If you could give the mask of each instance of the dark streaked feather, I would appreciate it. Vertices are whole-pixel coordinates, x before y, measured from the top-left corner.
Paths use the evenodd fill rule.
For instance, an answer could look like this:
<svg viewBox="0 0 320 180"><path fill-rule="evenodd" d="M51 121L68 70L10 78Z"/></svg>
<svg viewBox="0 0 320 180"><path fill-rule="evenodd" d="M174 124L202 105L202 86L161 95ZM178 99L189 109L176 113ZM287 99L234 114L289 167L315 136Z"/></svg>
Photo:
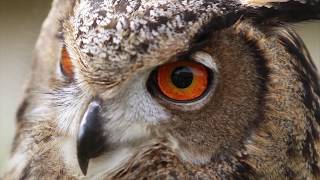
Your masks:
<svg viewBox="0 0 320 180"><path fill-rule="evenodd" d="M305 45L299 36L293 31L289 29L285 29L287 30L278 37L282 43L286 48L298 61L294 63L295 65L295 70L298 72L300 81L302 82L304 91L301 94L304 104L308 110L309 114L308 112L306 115L308 121L309 127L306 131L306 138L302 145L302 152L303 156L308 164L311 171L313 175L320 176L320 169L318 165L319 161L319 156L316 149L316 144L319 140L319 136L320 118L320 81L316 66L315 66L307 49Z"/></svg>
<svg viewBox="0 0 320 180"><path fill-rule="evenodd" d="M319 99L320 93L320 81L317 69L311 58L311 57L305 45L299 36L293 31L287 28L285 32L284 30L281 35L280 33L279 39L286 48L291 54L299 59L298 63L300 71L300 75L301 74L306 77L305 78L305 79L315 93L313 98L318 99Z"/></svg>

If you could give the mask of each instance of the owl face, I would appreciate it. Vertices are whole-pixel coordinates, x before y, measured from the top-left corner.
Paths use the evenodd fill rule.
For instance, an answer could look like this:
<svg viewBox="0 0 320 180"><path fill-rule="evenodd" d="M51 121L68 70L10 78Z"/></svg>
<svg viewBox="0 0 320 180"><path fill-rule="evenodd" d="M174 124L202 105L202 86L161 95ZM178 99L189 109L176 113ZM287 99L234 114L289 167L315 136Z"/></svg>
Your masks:
<svg viewBox="0 0 320 180"><path fill-rule="evenodd" d="M179 149L179 155L183 160L197 164L207 163L214 155L235 153L246 137L248 130L259 119L262 99L260 95L264 90L264 75L258 68L268 71L255 51L239 33L242 29L251 27L235 20L228 24L218 16L222 11L218 10L215 3L196 1L186 2L175 1L171 2L153 1L141 2L137 1L119 2L104 1L98 2L83 1L75 4L74 15L63 22L63 42L60 46L60 55L56 64L53 77L55 81L51 88L50 98L56 113L57 128L59 132L75 139L73 154L77 154L81 169L86 173L90 159L94 170L95 161L112 161L102 155L111 152L117 152L121 149L130 149L130 153L137 151L139 146L158 138L170 139L171 143ZM216 16L217 20L208 26L208 21ZM119 162L128 157L127 155L120 158ZM203 30L210 26L210 31ZM222 31L220 26L226 26Z"/></svg>
<svg viewBox="0 0 320 180"><path fill-rule="evenodd" d="M45 119L55 124L55 132L64 138L60 143L60 153L67 167L77 169L79 165L84 174L94 175L114 169L127 161L148 144L165 139L168 145L183 162L198 165L206 164L212 161L237 156L251 143L258 124L266 118L265 111L275 108L266 105L274 96L266 97L268 90L274 87L267 83L282 81L272 79L271 73L277 72L283 67L273 62L281 62L290 57L276 37L268 34L268 25L256 25L260 19L242 18L251 14L242 12L246 5L259 6L270 5L268 1L233 1L229 3L201 0L179 1L160 1L156 0L142 1L106 1L80 0L70 6L68 16L62 20L60 29L62 36L49 42L52 52L42 52L41 57L45 54L55 54L38 63L37 73L46 77L35 77L39 82L35 89L39 92L32 97L36 100L30 116L34 119ZM282 77L291 77L291 73L284 73Z"/></svg>

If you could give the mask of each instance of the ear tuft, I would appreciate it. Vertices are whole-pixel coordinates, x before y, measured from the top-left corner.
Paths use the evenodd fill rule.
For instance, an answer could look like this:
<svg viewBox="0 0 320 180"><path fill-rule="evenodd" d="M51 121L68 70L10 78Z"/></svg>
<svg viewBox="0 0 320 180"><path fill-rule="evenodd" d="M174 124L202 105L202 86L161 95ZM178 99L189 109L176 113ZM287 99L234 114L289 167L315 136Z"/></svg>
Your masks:
<svg viewBox="0 0 320 180"><path fill-rule="evenodd" d="M244 14L250 17L260 20L262 22L269 19L275 19L286 22L299 22L307 20L311 20L320 19L320 0L239 0L244 7L246 12Z"/></svg>

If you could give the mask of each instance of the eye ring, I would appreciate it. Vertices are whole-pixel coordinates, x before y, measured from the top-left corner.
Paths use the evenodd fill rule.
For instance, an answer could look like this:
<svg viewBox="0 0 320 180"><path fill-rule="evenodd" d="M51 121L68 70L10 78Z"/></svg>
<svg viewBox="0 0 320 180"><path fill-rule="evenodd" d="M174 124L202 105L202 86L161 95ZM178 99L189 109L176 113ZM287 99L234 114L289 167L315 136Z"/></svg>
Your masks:
<svg viewBox="0 0 320 180"><path fill-rule="evenodd" d="M170 107L171 108L175 108L181 110L191 110L200 109L210 98L217 82L217 78L215 74L215 69L209 67L197 61L188 60L184 61L178 61L171 63L165 64L158 67L150 73L147 83L147 88L151 95L157 99L160 103ZM172 86L177 85L179 86L179 84L174 84L174 78L172 78L172 73L182 68L184 71L195 73L195 71L200 72L200 76L193 77L193 83L190 82L190 78L187 72L183 77L187 78L186 82L180 83L181 87L177 89L172 89ZM165 74L162 78L161 74ZM193 89L185 89L189 87ZM179 96L172 96L177 94ZM168 79L171 78L171 80ZM175 92L178 91L178 93Z"/></svg>

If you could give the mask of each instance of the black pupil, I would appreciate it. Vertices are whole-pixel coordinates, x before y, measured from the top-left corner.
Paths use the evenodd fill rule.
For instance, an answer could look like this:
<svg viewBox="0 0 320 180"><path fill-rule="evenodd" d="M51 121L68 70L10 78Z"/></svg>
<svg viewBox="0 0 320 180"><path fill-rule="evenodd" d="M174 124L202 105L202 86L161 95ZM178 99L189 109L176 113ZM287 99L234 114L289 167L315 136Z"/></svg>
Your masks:
<svg viewBox="0 0 320 180"><path fill-rule="evenodd" d="M192 71L189 67L181 66L183 67L178 67L172 72L171 77L173 84L177 87L182 89L185 88L189 87L192 83L193 79L193 75Z"/></svg>

